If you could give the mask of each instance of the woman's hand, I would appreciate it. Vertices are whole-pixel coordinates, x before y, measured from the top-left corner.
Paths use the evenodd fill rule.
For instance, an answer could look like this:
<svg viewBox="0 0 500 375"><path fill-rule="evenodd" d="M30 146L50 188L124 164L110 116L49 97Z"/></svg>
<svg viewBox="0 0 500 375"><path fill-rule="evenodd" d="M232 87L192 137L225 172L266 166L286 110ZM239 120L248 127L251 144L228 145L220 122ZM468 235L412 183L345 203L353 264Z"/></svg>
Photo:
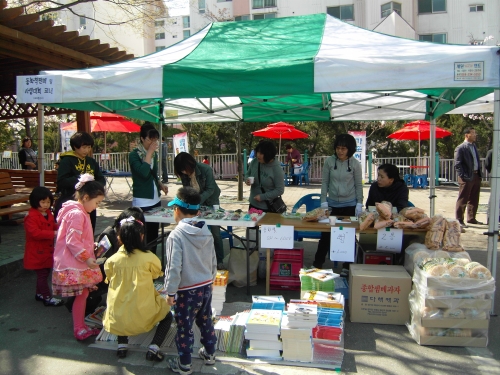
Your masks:
<svg viewBox="0 0 500 375"><path fill-rule="evenodd" d="M94 269L99 267L99 266L94 258L88 258L86 261L87 266L91 269Z"/></svg>
<svg viewBox="0 0 500 375"><path fill-rule="evenodd" d="M254 198L256 201L261 202L261 198L260 195L256 195Z"/></svg>
<svg viewBox="0 0 500 375"><path fill-rule="evenodd" d="M160 187L161 189L164 193L166 196L168 193L168 186L164 184L160 184Z"/></svg>
<svg viewBox="0 0 500 375"><path fill-rule="evenodd" d="M167 298L167 302L169 306L171 306L175 305L176 301L175 303L175 297L173 296L168 296Z"/></svg>
<svg viewBox="0 0 500 375"><path fill-rule="evenodd" d="M153 140L155 141L152 141L149 147L147 152L150 154L153 154L154 152L154 151L158 150L159 146L159 141L157 140Z"/></svg>
<svg viewBox="0 0 500 375"><path fill-rule="evenodd" d="M35 168L36 166L36 164L32 162L25 162L25 165L30 167Z"/></svg>

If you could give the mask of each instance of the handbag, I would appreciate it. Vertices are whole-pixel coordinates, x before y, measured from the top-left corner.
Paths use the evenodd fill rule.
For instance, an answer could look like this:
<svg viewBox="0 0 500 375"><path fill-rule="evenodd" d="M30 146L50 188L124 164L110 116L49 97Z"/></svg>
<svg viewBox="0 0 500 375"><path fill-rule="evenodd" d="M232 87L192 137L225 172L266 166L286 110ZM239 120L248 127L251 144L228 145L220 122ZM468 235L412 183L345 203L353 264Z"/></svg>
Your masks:
<svg viewBox="0 0 500 375"><path fill-rule="evenodd" d="M281 196L277 197L273 199L265 201L267 206L268 206L268 212L273 213L282 213L286 212L287 208L287 207L283 200ZM259 184L261 183L260 168L260 162L258 166ZM266 193L262 186L260 186L262 193Z"/></svg>

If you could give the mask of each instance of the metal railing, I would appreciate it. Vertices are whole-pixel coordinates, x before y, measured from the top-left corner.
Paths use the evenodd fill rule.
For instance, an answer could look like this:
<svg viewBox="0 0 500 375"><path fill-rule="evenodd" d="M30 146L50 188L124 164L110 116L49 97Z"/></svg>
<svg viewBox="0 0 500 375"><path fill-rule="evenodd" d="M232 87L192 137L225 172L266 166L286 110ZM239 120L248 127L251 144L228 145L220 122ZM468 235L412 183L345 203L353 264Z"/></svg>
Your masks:
<svg viewBox="0 0 500 375"><path fill-rule="evenodd" d="M399 167L401 178L406 174L417 173L428 174L429 157L397 157L393 158L375 158L372 167L372 181L376 180L377 176L377 166L387 163L396 165ZM236 154L208 154L210 165L214 171L215 179L228 179L237 178L237 163ZM97 160L102 169L109 170L130 171L128 159L128 152L121 152L119 153L109 153L109 160L101 160L101 154L94 154L93 157ZM453 159L439 159L439 177L441 182L458 182ZM318 183L322 181L322 169L325 161L328 156L316 156L308 159L311 164L309 175L310 181ZM10 158L5 158L0 152L0 168L5 169L21 169L20 167L17 153L13 152ZM54 169L55 160L53 160L54 154L48 153L44 155L45 170ZM168 154L167 167L169 175L173 176L173 155ZM484 167L484 158L480 160L482 161L482 181L489 181L490 177ZM197 161L202 162L204 154L194 157ZM278 159L284 162L286 154L278 155ZM366 180L369 180L368 176L369 170L367 161L366 175ZM414 168L420 166L425 168Z"/></svg>

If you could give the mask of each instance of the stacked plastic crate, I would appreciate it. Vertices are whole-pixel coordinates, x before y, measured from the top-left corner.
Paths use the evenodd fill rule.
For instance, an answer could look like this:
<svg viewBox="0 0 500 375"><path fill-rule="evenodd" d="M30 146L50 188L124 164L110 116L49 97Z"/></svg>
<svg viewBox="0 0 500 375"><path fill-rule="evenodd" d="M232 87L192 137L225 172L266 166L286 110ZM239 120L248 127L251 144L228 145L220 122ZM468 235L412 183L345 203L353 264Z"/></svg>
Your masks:
<svg viewBox="0 0 500 375"><path fill-rule="evenodd" d="M275 290L300 290L301 281L300 283L299 273L303 265L303 257L304 249L292 249L288 250L282 249L275 249L274 252L273 261L271 266L270 279L270 289Z"/></svg>

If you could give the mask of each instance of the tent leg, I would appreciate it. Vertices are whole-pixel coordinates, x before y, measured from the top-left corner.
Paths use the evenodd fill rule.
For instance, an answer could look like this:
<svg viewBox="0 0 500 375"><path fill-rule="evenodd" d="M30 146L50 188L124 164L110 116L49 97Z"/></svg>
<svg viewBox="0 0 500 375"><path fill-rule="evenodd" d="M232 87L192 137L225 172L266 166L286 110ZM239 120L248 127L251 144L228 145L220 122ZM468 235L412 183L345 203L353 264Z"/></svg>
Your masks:
<svg viewBox="0 0 500 375"><path fill-rule="evenodd" d="M430 154L429 177L429 188L430 210L430 216L434 216L435 214L435 172L436 174L435 165L436 141L436 122L434 116L430 120Z"/></svg>
<svg viewBox="0 0 500 375"><path fill-rule="evenodd" d="M500 129L500 90L496 89L494 92L494 112L493 135L493 143L492 166L490 201L488 232L488 242L487 267L491 272L492 276L496 278L497 252L498 241L499 207L499 196L498 192L500 187L498 177L500 174L500 165L499 161L500 153L500 139L499 135ZM492 308L489 314L494 315L495 307L495 295L493 292Z"/></svg>
<svg viewBox="0 0 500 375"><path fill-rule="evenodd" d="M45 183L44 177L45 178L44 172L45 168L44 161L44 104L38 104L38 153L37 157L38 161L38 167L40 175L39 178L39 185L44 187Z"/></svg>

